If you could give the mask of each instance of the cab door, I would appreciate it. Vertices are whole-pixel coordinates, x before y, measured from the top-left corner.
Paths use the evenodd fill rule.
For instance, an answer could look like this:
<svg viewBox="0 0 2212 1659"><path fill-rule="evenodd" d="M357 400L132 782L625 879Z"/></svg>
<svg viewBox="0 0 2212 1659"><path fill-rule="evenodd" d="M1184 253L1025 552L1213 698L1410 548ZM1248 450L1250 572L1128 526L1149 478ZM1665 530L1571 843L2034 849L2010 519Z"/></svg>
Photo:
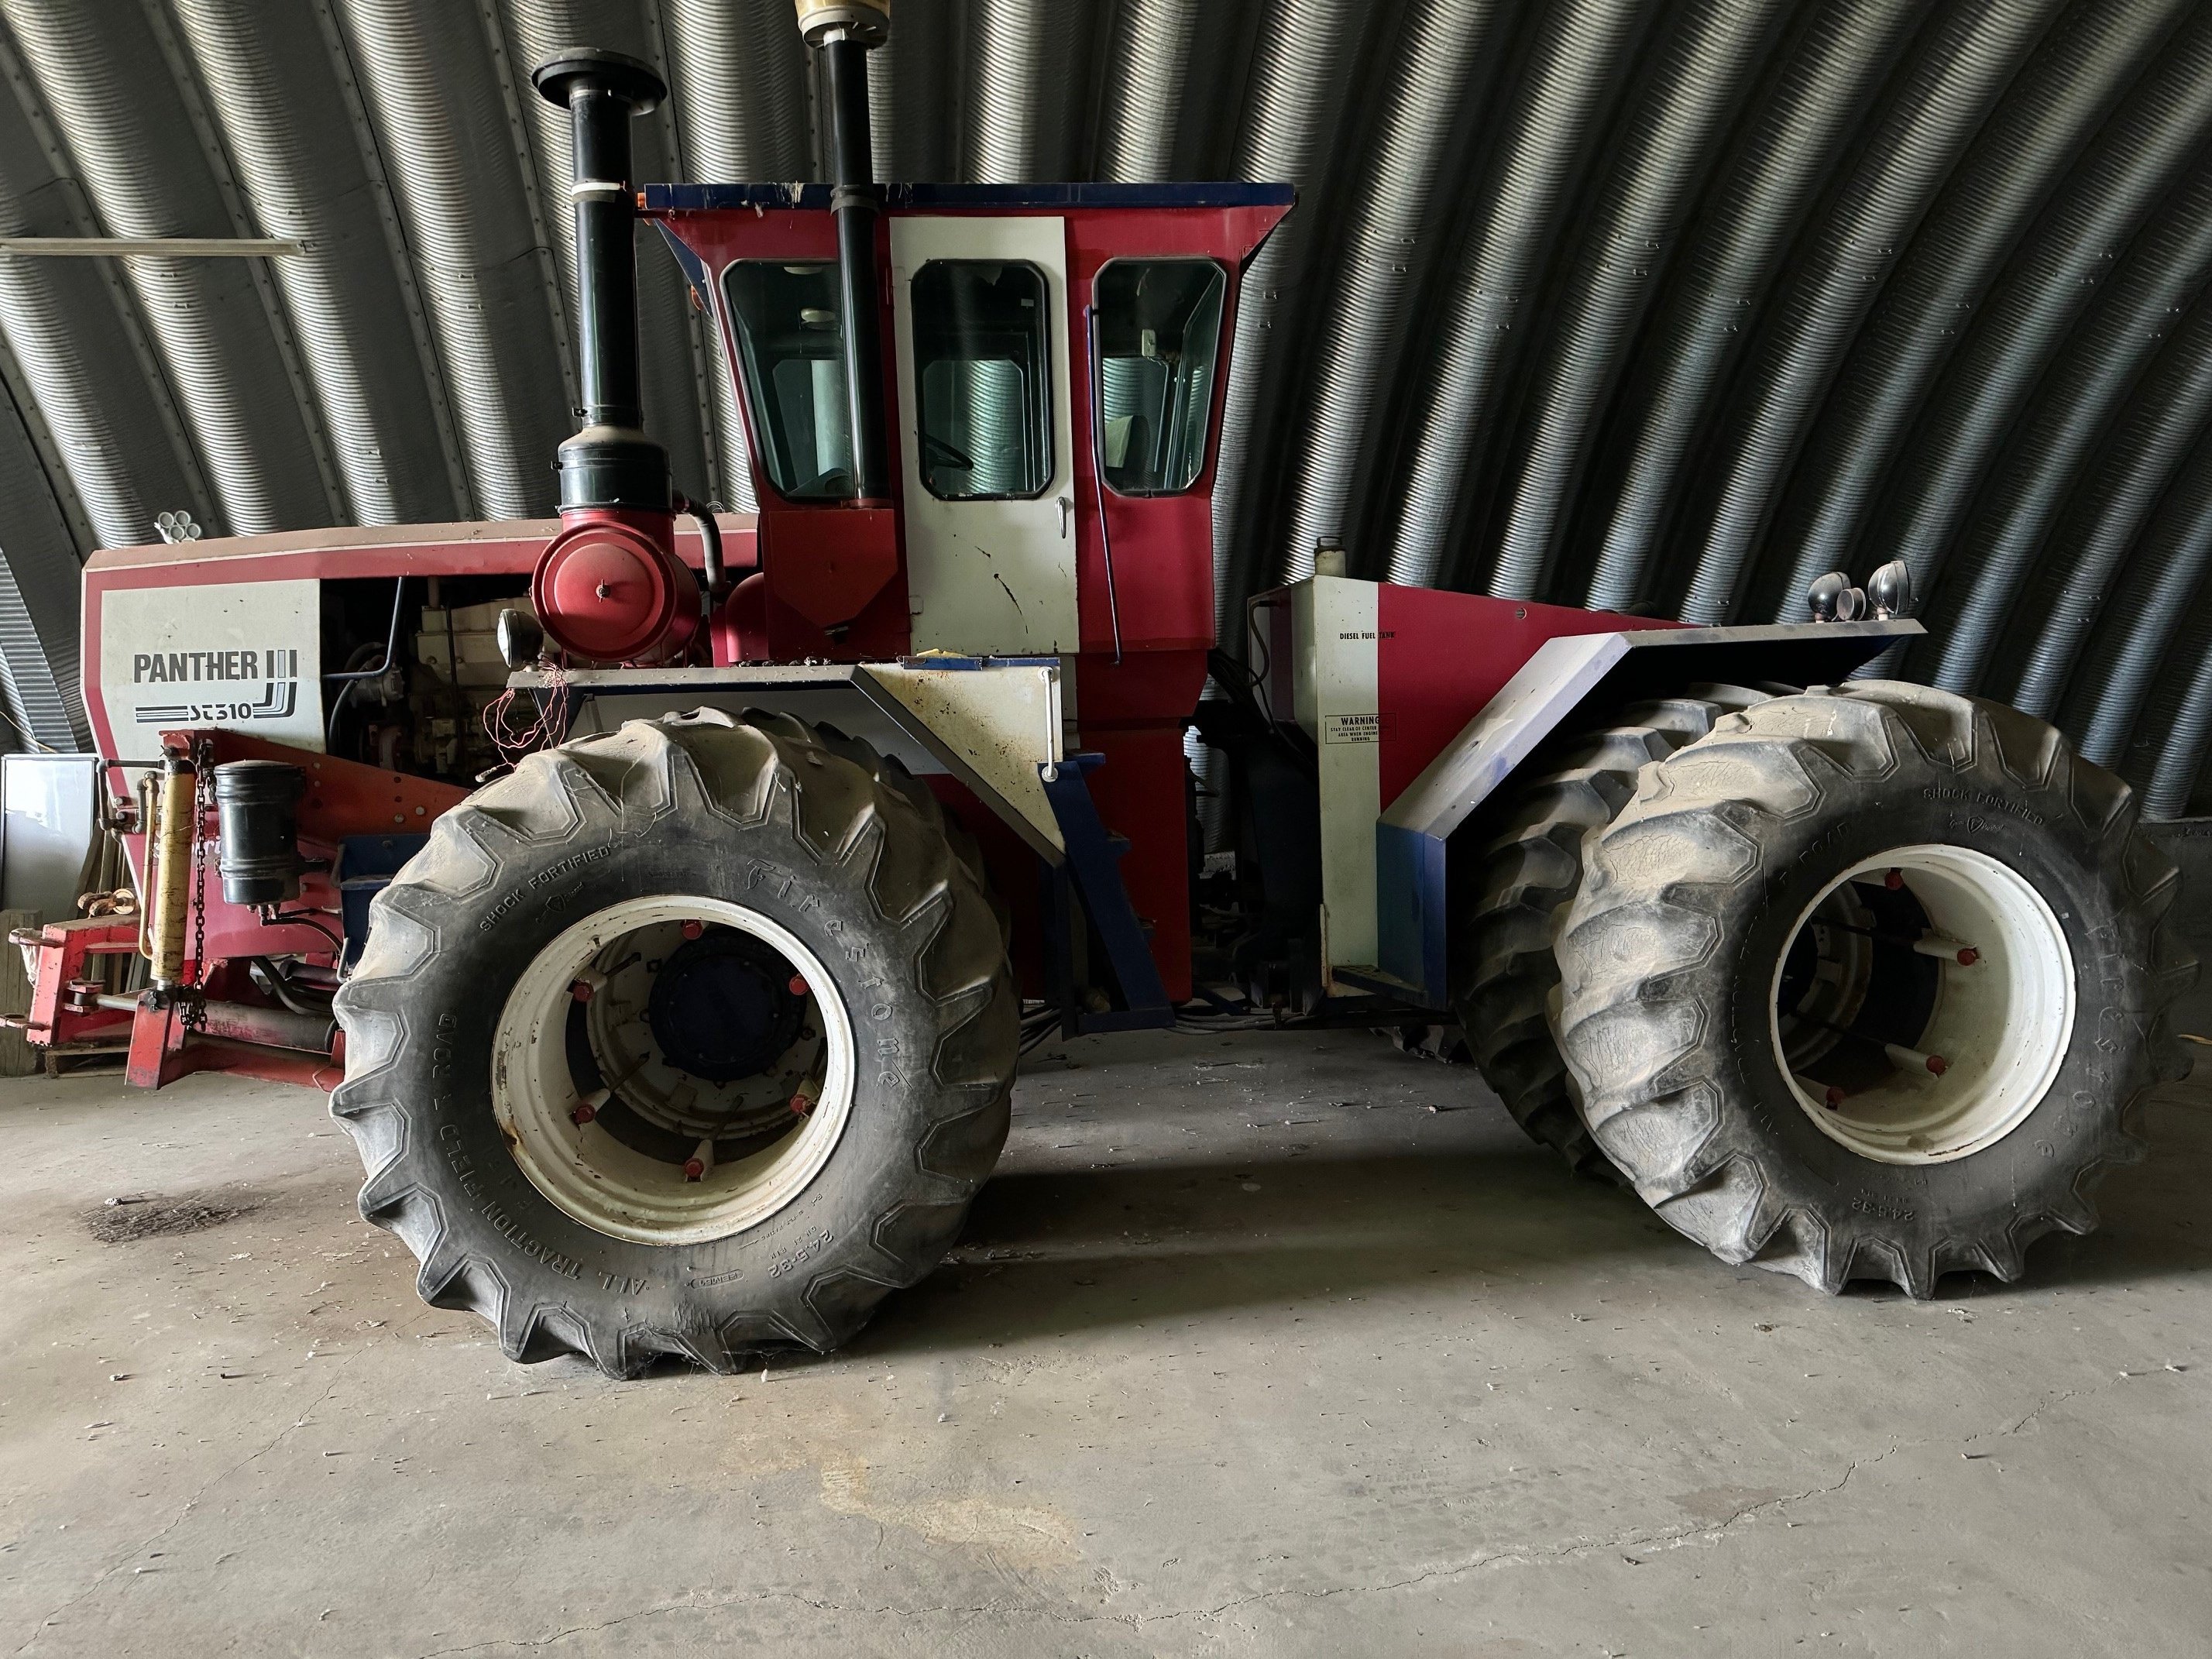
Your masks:
<svg viewBox="0 0 2212 1659"><path fill-rule="evenodd" d="M980 655L1049 655L1079 649L1065 221L1057 217L896 216L889 222L912 647Z"/></svg>

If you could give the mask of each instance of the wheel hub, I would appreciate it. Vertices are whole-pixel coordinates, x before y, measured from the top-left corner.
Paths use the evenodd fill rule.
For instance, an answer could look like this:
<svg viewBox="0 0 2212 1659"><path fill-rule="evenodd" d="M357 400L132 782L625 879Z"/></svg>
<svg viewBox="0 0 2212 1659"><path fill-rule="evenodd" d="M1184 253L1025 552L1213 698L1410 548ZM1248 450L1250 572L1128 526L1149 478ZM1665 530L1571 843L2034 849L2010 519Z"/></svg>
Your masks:
<svg viewBox="0 0 2212 1659"><path fill-rule="evenodd" d="M1937 843L1892 848L1836 876L1801 914L1775 969L1771 1010L1773 1049L1796 1100L1824 1133L1871 1160L1898 1164L1930 1164L1967 1156L2003 1139L2034 1110L2054 1079L2073 1035L2075 980L2067 934L2041 895L2011 867L1975 849Z"/></svg>
<svg viewBox="0 0 2212 1659"><path fill-rule="evenodd" d="M611 1237L656 1244L694 1243L727 1237L763 1222L793 1201L827 1162L849 1117L855 1080L852 1018L823 963L797 936L770 918L728 901L660 895L619 902L573 926L537 953L510 991L494 1037L493 1102L512 1156L535 1188L574 1218Z"/></svg>
<svg viewBox="0 0 2212 1659"><path fill-rule="evenodd" d="M720 1085L762 1071L788 1049L799 1035L805 1000L789 988L795 977L780 954L757 939L733 930L715 929L688 941L666 959L655 976L647 1005L648 1026L668 1061L686 1073Z"/></svg>

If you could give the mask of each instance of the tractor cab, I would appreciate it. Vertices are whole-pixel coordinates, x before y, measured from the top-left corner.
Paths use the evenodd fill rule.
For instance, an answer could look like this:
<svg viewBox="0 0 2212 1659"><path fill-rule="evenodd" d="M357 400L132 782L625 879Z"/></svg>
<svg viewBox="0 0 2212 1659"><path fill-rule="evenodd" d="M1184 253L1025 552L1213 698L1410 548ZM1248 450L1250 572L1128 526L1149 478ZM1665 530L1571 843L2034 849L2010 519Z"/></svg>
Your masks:
<svg viewBox="0 0 2212 1659"><path fill-rule="evenodd" d="M1210 492L1241 268L1293 202L1285 185L895 185L886 191L873 229L886 471L872 495L856 465L837 230L829 185L647 185L641 201L683 261L697 304L717 321L746 424L758 517L760 575L738 593L714 651L717 663L822 658L853 660L933 651L983 656L1098 656L1110 665L1136 653L1202 651L1213 641Z"/></svg>

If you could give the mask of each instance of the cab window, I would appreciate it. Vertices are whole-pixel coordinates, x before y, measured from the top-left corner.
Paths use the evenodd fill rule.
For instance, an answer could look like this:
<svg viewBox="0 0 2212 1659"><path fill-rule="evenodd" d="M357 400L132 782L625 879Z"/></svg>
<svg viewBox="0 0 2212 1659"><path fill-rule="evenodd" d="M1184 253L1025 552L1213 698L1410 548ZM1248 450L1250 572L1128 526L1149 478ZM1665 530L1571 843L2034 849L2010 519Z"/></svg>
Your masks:
<svg viewBox="0 0 2212 1659"><path fill-rule="evenodd" d="M1006 261L947 260L926 263L912 279L911 306L918 422L916 465L921 480L932 495L945 500L1033 498L1044 493L1054 478L1048 285L1043 274L1030 264Z"/></svg>
<svg viewBox="0 0 2212 1659"><path fill-rule="evenodd" d="M732 264L725 278L749 413L768 478L778 494L798 500L845 499L854 495L850 423L843 373L836 271L832 264L750 261Z"/></svg>
<svg viewBox="0 0 2212 1659"><path fill-rule="evenodd" d="M1101 450L1106 482L1118 495L1153 495L1181 493L1191 488L1204 468L1225 291L1225 273L1212 260L1115 260L1101 268L1094 284Z"/></svg>

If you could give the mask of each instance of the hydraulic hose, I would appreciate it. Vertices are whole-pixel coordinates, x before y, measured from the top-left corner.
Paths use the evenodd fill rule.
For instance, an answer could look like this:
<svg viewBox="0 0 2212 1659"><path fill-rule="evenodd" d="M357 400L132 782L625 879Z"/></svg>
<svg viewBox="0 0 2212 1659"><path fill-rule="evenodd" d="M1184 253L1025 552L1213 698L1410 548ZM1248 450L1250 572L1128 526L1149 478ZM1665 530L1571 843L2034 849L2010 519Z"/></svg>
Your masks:
<svg viewBox="0 0 2212 1659"><path fill-rule="evenodd" d="M723 544L719 524L712 509L677 492L674 503L676 512L691 517L700 528L702 544L702 562L705 589L710 605L719 601L727 589Z"/></svg>

